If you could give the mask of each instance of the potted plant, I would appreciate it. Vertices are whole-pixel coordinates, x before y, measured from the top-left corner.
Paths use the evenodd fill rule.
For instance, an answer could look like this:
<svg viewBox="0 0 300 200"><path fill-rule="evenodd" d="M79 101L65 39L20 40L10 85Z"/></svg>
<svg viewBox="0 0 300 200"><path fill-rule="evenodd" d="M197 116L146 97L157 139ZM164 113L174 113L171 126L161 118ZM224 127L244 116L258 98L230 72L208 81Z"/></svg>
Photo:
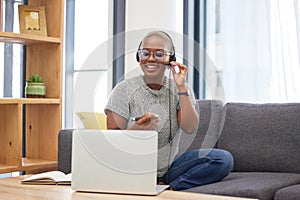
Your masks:
<svg viewBox="0 0 300 200"><path fill-rule="evenodd" d="M40 75L36 74L34 74L30 76L28 80L26 80L25 95L28 98L45 98L46 96L46 88L43 80Z"/></svg>

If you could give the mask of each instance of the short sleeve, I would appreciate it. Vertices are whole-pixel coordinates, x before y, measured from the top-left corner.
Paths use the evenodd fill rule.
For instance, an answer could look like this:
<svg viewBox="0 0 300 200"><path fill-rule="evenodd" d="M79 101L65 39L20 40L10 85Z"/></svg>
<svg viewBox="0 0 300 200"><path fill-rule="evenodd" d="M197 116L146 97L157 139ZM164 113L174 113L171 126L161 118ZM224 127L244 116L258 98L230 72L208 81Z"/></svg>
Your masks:
<svg viewBox="0 0 300 200"><path fill-rule="evenodd" d="M129 110L129 96L127 88L129 88L127 86L128 84L124 81L115 86L109 98L106 106L104 110L105 113L107 114L108 111L111 111L125 118L129 118L130 117Z"/></svg>

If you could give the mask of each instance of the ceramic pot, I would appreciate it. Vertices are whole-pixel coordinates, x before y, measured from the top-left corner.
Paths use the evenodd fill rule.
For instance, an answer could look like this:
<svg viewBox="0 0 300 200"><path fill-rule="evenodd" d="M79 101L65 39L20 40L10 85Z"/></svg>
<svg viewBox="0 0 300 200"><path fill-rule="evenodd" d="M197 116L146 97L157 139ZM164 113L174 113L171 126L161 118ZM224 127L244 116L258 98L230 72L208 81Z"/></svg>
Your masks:
<svg viewBox="0 0 300 200"><path fill-rule="evenodd" d="M28 82L26 82L25 92L25 96L28 98L45 98L46 96L46 88L44 84L45 83Z"/></svg>

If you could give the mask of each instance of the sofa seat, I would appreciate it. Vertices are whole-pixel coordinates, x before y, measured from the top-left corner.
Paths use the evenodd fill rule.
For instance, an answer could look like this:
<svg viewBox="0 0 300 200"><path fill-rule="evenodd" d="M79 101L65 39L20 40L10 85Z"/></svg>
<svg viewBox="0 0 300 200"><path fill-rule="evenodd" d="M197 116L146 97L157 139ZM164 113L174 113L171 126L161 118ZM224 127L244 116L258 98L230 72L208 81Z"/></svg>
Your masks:
<svg viewBox="0 0 300 200"><path fill-rule="evenodd" d="M300 198L300 184L296 185L295 185L283 188L279 190L275 193L275 195L274 199L277 200L299 200Z"/></svg>
<svg viewBox="0 0 300 200"><path fill-rule="evenodd" d="M276 191L287 186L298 184L300 183L300 174L288 173L278 173L256 172L232 172L224 179L220 182L212 184L196 187L184 191L191 192L222 195L231 196L241 197L256 198L262 200L272 200L276 194L279 198L275 200L287 200L287 198L282 198L289 196L289 190L297 190L297 188L288 187L277 194ZM300 196L300 185L298 187L298 200ZM297 194L293 194L297 196ZM297 198L295 197L293 200Z"/></svg>

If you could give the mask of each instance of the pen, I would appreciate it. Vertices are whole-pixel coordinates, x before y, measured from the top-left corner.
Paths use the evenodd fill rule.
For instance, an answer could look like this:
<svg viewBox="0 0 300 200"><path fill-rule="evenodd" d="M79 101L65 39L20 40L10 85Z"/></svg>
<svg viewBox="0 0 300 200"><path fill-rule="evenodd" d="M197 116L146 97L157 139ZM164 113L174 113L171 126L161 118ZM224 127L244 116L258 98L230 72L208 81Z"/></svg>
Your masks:
<svg viewBox="0 0 300 200"><path fill-rule="evenodd" d="M143 117L133 117L132 116L131 121L137 121Z"/></svg>
<svg viewBox="0 0 300 200"><path fill-rule="evenodd" d="M137 117L133 117L132 116L131 121L137 121L141 119L143 117L141 116ZM151 119L154 119L159 117L159 116L155 114L151 116Z"/></svg>

